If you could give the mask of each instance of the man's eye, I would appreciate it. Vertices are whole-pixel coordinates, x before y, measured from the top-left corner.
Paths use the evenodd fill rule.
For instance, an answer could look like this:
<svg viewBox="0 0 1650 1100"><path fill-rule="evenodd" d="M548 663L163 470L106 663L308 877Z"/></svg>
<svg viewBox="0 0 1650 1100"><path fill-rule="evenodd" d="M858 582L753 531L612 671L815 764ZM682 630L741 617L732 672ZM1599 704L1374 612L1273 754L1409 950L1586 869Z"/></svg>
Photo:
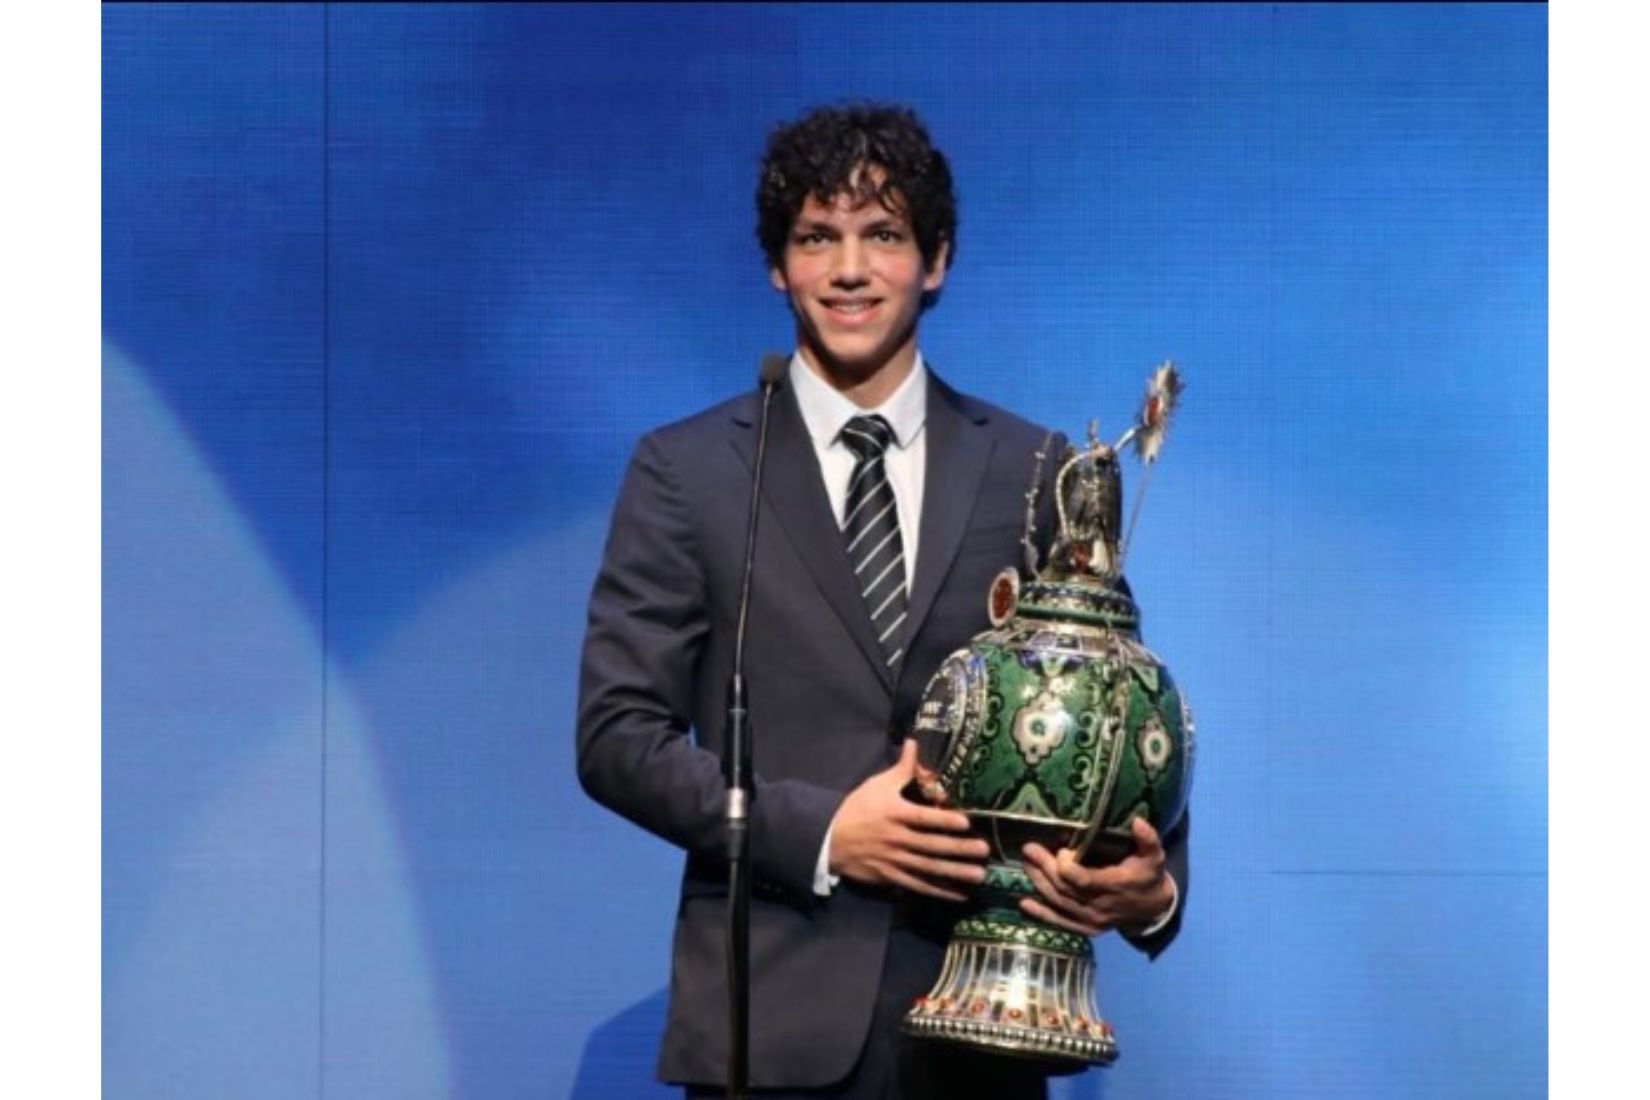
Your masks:
<svg viewBox="0 0 1650 1100"><path fill-rule="evenodd" d="M882 229L875 232L875 239L882 243L896 243L902 240L903 236L897 231L889 229Z"/></svg>
<svg viewBox="0 0 1650 1100"><path fill-rule="evenodd" d="M795 238L796 243L800 245L815 245L824 242L826 238L823 233L817 231L813 231L797 235Z"/></svg>

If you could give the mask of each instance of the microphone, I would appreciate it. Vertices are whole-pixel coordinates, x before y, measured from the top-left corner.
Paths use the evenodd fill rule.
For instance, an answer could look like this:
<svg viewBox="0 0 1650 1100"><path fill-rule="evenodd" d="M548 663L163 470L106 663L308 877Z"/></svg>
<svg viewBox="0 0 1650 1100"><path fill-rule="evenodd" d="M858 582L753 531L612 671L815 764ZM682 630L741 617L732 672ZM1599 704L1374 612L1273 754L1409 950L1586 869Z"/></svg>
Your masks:
<svg viewBox="0 0 1650 1100"><path fill-rule="evenodd" d="M748 1079L749 989L749 908L751 885L748 863L749 833L749 805L754 793L751 780L751 743L744 672L744 656L771 401L788 368L789 358L772 352L762 358L758 378L762 401L754 463L732 670L728 693L728 715L724 745L723 770L727 785L725 829L729 866L728 955L730 1031L727 1095L734 1100L746 1100Z"/></svg>
<svg viewBox="0 0 1650 1100"><path fill-rule="evenodd" d="M763 357L759 370L759 386L765 390L771 387L776 387L783 379L787 371L790 361L787 356L776 353L770 353Z"/></svg>

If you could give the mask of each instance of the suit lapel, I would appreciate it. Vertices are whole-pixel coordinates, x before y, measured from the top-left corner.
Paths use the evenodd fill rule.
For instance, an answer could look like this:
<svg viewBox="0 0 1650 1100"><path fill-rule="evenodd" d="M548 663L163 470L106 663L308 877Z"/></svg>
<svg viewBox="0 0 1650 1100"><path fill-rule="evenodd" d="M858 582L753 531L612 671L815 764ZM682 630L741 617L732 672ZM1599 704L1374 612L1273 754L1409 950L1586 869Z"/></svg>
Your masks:
<svg viewBox="0 0 1650 1100"><path fill-rule="evenodd" d="M967 528L994 445L992 434L980 429L985 416L966 409L959 395L941 382L931 371L925 429L927 440L923 502L916 571L909 602L909 638L916 638L933 606L944 577L949 572Z"/></svg>
<svg viewBox="0 0 1650 1100"><path fill-rule="evenodd" d="M893 671L887 667L852 569L836 519L833 514L813 446L791 388L786 385L773 399L763 493L765 510L776 520L820 591L890 693L894 687ZM734 435L732 442L749 468L754 465L755 427ZM759 414L759 401L753 401L735 413L735 421L751 428ZM933 451L929 452L929 467L932 471Z"/></svg>

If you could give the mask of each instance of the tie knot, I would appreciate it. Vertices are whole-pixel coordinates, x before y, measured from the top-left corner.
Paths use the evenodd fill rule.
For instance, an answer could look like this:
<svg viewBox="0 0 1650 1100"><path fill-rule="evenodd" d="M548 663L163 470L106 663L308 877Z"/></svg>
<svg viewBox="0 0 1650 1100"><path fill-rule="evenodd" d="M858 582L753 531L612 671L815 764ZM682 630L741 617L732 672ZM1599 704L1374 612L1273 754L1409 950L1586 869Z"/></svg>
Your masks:
<svg viewBox="0 0 1650 1100"><path fill-rule="evenodd" d="M846 446L861 460L882 454L893 440L894 434L891 427L882 416L856 416L849 420L841 431L840 437Z"/></svg>

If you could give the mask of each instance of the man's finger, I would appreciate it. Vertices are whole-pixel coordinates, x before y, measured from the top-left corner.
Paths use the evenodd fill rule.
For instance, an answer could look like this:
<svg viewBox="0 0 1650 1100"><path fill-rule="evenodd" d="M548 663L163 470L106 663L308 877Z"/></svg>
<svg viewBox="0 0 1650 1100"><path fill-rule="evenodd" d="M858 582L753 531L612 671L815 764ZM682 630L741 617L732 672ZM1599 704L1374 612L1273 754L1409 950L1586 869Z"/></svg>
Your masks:
<svg viewBox="0 0 1650 1100"><path fill-rule="evenodd" d="M1081 901L1065 892L1058 883L1039 869L1027 864L1026 870L1044 903L1058 910L1066 913L1074 919L1083 919L1085 915Z"/></svg>
<svg viewBox="0 0 1650 1100"><path fill-rule="evenodd" d="M940 879L961 882L971 886L980 884L985 878L985 868L979 864L937 859L908 851L895 856L895 862L904 869L919 875L930 881Z"/></svg>
<svg viewBox="0 0 1650 1100"><path fill-rule="evenodd" d="M1098 868L1090 868L1081 863L1072 849L1062 849L1055 860L1054 874L1068 891L1082 897L1091 897L1099 894L1112 893L1125 888L1138 879L1147 877L1135 857L1130 857L1120 863Z"/></svg>
<svg viewBox="0 0 1650 1100"><path fill-rule="evenodd" d="M917 755L917 741L913 738L908 738L902 743L900 755L890 770L899 777L902 783L911 779L915 774Z"/></svg>
<svg viewBox="0 0 1650 1100"><path fill-rule="evenodd" d="M1056 876L1052 857L1048 856L1046 852L1039 851L1037 858L1030 858L1030 852L1023 864L1025 871L1039 890L1045 894L1056 894L1068 897L1073 901L1079 901Z"/></svg>
<svg viewBox="0 0 1650 1100"><path fill-rule="evenodd" d="M1133 873L1119 865L1103 868L1089 868L1080 863L1071 849L1062 849L1057 857L1036 845L1027 845L1023 852L1028 870L1035 865L1050 881L1054 890L1083 904L1126 888L1133 879Z"/></svg>
<svg viewBox="0 0 1650 1100"><path fill-rule="evenodd" d="M914 829L909 831L905 839L905 845L908 849L932 856L949 857L967 860L984 860L990 856L990 845L981 838L960 837Z"/></svg>
<svg viewBox="0 0 1650 1100"><path fill-rule="evenodd" d="M911 892L940 899L961 903L967 900L965 895L910 874L896 867L886 867L883 873L884 880Z"/></svg>
<svg viewBox="0 0 1650 1100"><path fill-rule="evenodd" d="M1109 928L1109 923L1098 921L1079 923L1057 912L1036 898L1023 898L1020 903L1022 911L1031 917L1081 935L1097 935Z"/></svg>
<svg viewBox="0 0 1650 1100"><path fill-rule="evenodd" d="M896 820L912 829L942 832L967 832L971 827L971 822L964 812L920 805L910 802L903 802L895 810L893 815Z"/></svg>
<svg viewBox="0 0 1650 1100"><path fill-rule="evenodd" d="M1051 879L1042 872L1028 866L1027 871L1038 891L1044 905L1064 914L1070 919L1086 925L1098 922L1109 922L1114 916L1104 898L1097 902L1089 902L1065 892L1057 881Z"/></svg>
<svg viewBox="0 0 1650 1100"><path fill-rule="evenodd" d="M1153 826L1143 817L1131 818L1131 827L1136 843L1136 853L1145 858L1162 855L1163 849L1159 835Z"/></svg>
<svg viewBox="0 0 1650 1100"><path fill-rule="evenodd" d="M1033 842L1023 846L1022 851L1023 861L1028 865L1034 865L1041 868L1050 878L1058 876L1058 867L1054 855L1041 845Z"/></svg>

